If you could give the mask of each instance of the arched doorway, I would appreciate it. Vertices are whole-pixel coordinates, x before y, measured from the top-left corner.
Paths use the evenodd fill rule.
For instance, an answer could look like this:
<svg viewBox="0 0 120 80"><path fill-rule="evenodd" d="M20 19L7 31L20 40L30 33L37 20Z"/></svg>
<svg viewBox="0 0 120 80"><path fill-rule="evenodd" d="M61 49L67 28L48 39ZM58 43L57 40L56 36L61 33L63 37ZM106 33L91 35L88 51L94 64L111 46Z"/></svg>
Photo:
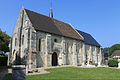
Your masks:
<svg viewBox="0 0 120 80"><path fill-rule="evenodd" d="M58 60L57 53L55 51L52 55L52 66L57 66L58 64Z"/></svg>

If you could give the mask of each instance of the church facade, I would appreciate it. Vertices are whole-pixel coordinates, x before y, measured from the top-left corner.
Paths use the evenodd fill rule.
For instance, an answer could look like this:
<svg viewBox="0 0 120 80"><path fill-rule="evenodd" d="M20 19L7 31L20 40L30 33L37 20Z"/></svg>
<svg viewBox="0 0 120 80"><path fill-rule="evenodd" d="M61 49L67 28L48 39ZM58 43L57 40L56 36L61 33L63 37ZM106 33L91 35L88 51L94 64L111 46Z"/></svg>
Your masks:
<svg viewBox="0 0 120 80"><path fill-rule="evenodd" d="M13 31L12 37L10 45L10 51L8 63L10 65L15 64L18 62L22 63L20 64L25 64L29 69L34 68L44 67L57 66L71 65L78 66L101 65L101 59L102 61L101 53L101 49L99 44L90 34L83 32L79 30L74 29L72 25L63 22L55 19L54 18L43 15L40 14L29 10L22 7L22 8L18 17L15 27Z"/></svg>

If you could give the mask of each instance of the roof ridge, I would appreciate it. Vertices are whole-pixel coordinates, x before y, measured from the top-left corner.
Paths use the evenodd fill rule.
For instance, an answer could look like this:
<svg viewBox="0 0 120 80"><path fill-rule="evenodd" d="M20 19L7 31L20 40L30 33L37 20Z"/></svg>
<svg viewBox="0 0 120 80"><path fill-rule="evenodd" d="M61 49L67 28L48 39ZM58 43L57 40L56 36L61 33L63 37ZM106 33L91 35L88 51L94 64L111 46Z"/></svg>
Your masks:
<svg viewBox="0 0 120 80"><path fill-rule="evenodd" d="M24 8L24 9L35 13L46 17L50 17L48 16L44 15L34 11Z"/></svg>
<svg viewBox="0 0 120 80"><path fill-rule="evenodd" d="M90 33L87 33L83 31L76 29L77 31L81 31L81 32L91 35Z"/></svg>
<svg viewBox="0 0 120 80"><path fill-rule="evenodd" d="M44 16L49 18L50 17L39 13L28 9L24 8L26 10L36 13L36 14ZM64 23L69 25L70 24L65 22L55 19L56 18L51 18L52 19L53 19L60 22Z"/></svg>
<svg viewBox="0 0 120 80"><path fill-rule="evenodd" d="M39 30L51 33L64 36L66 37L73 38L79 40L83 40L83 38L77 33L75 29L73 29L73 27L69 24L59 20L52 18L51 18L47 16L33 11L26 9L24 9L27 13L33 25L33 28L34 26L36 30Z"/></svg>

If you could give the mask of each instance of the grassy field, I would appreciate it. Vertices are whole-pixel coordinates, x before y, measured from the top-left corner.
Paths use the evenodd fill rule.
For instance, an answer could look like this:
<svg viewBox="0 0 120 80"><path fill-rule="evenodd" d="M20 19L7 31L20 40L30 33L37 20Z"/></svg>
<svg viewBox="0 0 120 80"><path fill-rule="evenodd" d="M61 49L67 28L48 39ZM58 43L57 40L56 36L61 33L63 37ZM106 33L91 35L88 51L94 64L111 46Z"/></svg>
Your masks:
<svg viewBox="0 0 120 80"><path fill-rule="evenodd" d="M48 69L46 70L50 72L51 73L38 75L26 76L26 80L120 80L120 71L119 69L103 68L81 68L71 67L68 67L64 68L58 68ZM6 80L7 80L7 77L9 77L9 80L10 80L10 76L12 75L8 75L3 79Z"/></svg>

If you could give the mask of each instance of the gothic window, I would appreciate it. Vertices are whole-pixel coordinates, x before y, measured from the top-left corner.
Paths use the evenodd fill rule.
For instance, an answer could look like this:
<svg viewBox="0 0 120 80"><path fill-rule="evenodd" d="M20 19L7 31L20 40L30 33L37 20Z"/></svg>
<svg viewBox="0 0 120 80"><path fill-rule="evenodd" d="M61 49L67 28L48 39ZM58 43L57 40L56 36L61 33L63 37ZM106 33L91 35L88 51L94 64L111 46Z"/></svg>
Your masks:
<svg viewBox="0 0 120 80"><path fill-rule="evenodd" d="M78 44L76 44L76 52L78 52Z"/></svg>
<svg viewBox="0 0 120 80"><path fill-rule="evenodd" d="M100 48L97 48L97 52L99 55L100 49Z"/></svg>
<svg viewBox="0 0 120 80"><path fill-rule="evenodd" d="M70 47L70 42L67 43L68 53L70 53L70 49L71 45Z"/></svg>
<svg viewBox="0 0 120 80"><path fill-rule="evenodd" d="M17 38L15 38L15 47L17 44Z"/></svg>
<svg viewBox="0 0 120 80"><path fill-rule="evenodd" d="M22 35L22 46L24 43L24 35Z"/></svg>
<svg viewBox="0 0 120 80"><path fill-rule="evenodd" d="M65 42L65 50L67 50L67 42Z"/></svg>
<svg viewBox="0 0 120 80"><path fill-rule="evenodd" d="M48 36L47 41L47 46L48 52L51 52L51 38L52 37Z"/></svg>
<svg viewBox="0 0 120 80"><path fill-rule="evenodd" d="M78 53L81 54L81 44L79 42L78 46L77 50L78 48Z"/></svg>
<svg viewBox="0 0 120 80"><path fill-rule="evenodd" d="M28 20L25 20L25 26L29 25L28 24Z"/></svg>
<svg viewBox="0 0 120 80"><path fill-rule="evenodd" d="M57 42L57 39L54 39L54 42Z"/></svg>
<svg viewBox="0 0 120 80"><path fill-rule="evenodd" d="M94 54L94 49L93 46L91 50L92 54L91 52L92 60L92 62L94 62L94 58L93 60L94 56L93 58Z"/></svg>
<svg viewBox="0 0 120 80"><path fill-rule="evenodd" d="M67 52L69 52L69 41L67 44Z"/></svg>
<svg viewBox="0 0 120 80"><path fill-rule="evenodd" d="M41 37L39 40L39 51L41 51Z"/></svg>
<svg viewBox="0 0 120 80"><path fill-rule="evenodd" d="M36 38L35 32L32 32L31 40L31 44L32 44L31 46L34 50L35 48L35 44L36 46L35 42Z"/></svg>
<svg viewBox="0 0 120 80"><path fill-rule="evenodd" d="M32 40L35 40L35 32L32 32L32 38L31 36Z"/></svg>
<svg viewBox="0 0 120 80"><path fill-rule="evenodd" d="M63 49L65 52L65 40L63 40Z"/></svg>

